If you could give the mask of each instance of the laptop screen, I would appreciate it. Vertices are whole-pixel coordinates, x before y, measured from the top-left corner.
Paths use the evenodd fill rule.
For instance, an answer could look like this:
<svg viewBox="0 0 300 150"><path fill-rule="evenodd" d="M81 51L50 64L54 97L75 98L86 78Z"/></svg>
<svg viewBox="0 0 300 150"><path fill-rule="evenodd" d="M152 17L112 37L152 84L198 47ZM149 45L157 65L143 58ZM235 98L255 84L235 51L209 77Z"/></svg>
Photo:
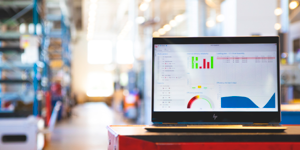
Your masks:
<svg viewBox="0 0 300 150"><path fill-rule="evenodd" d="M277 45L274 43L259 43L257 44L163 44L154 44L154 83L153 87L154 105L154 112L188 112L190 111L197 112L278 112L278 98L277 57Z"/></svg>

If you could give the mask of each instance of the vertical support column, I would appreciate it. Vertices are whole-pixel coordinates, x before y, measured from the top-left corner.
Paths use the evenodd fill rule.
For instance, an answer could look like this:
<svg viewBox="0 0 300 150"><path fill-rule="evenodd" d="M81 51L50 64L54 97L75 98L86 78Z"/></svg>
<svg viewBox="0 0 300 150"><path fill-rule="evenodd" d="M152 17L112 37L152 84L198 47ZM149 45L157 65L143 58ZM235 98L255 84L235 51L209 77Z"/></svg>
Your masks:
<svg viewBox="0 0 300 150"><path fill-rule="evenodd" d="M37 97L38 91L38 82L37 78L38 68L37 64L35 63L33 67L34 74L33 83L34 91L34 95L33 110L33 114L34 116L38 116L38 101Z"/></svg>
<svg viewBox="0 0 300 150"><path fill-rule="evenodd" d="M0 96L0 111L1 113L2 105L2 100ZM2 52L0 52L0 63L2 63ZM0 68L0 80L2 77L2 71ZM0 83L0 93L2 93L2 86Z"/></svg>
<svg viewBox="0 0 300 150"><path fill-rule="evenodd" d="M65 63L63 64L67 63L65 61L65 54L64 56L66 49L66 45L65 47L66 43L66 40L65 42L66 38L66 27L64 21L64 17L62 13L61 18L61 38L60 36L62 43L61 47L62 45L62 52L61 53L63 54L61 54L63 62Z"/></svg>
<svg viewBox="0 0 300 150"><path fill-rule="evenodd" d="M280 16L281 26L281 32L284 33L288 32L289 28L289 0L281 0L281 4L279 5L281 5L282 13Z"/></svg>
<svg viewBox="0 0 300 150"><path fill-rule="evenodd" d="M282 14L281 13L280 18L281 30L280 30L283 35L283 39L282 40L283 42L282 47L284 49L280 51L285 52L289 53L288 54L288 58L287 60L288 64L293 64L295 60L294 59L293 45L293 41L288 39L292 35L290 34L289 33L289 23L290 25L289 16L289 0L281 0L281 4Z"/></svg>
<svg viewBox="0 0 300 150"><path fill-rule="evenodd" d="M37 100L38 89L37 72L37 65L35 62L34 66L33 71L34 69L34 77L33 81L34 93L33 112L33 115L36 116L38 116L38 98ZM37 25L39 20L38 15L38 0L33 0L33 17L34 31L34 35L37 35Z"/></svg>
<svg viewBox="0 0 300 150"><path fill-rule="evenodd" d="M144 115L143 113L144 118L143 123L146 124L151 124L151 107L148 107L152 105L151 102L151 93L152 89L151 87L152 81L151 83L152 75L151 71L153 66L152 65L152 48L146 45L149 43L152 43L152 36L146 35L149 33L152 35L153 31L157 30L160 26L160 24L158 23L154 25L155 26L145 28L143 32L148 33L143 35L143 47L145 47L146 48L144 54L145 58L144 67L144 78L145 82L144 87L144 94L143 109ZM148 15L144 17L159 19L161 12L160 13L161 4L161 0L154 0L153 2L152 0L153 6L153 8L149 7L147 11L152 11L149 9L153 9L153 13L147 12L146 14L146 12L143 14Z"/></svg>
<svg viewBox="0 0 300 150"><path fill-rule="evenodd" d="M34 35L38 34L37 33L36 30L37 32L36 28L37 30L37 25L39 20L38 13L38 0L33 0L33 17L34 31Z"/></svg>
<svg viewBox="0 0 300 150"><path fill-rule="evenodd" d="M186 11L185 15L187 16L186 19L187 17L188 36L205 36L206 28L205 24L206 20L206 7L205 0L186 0Z"/></svg>

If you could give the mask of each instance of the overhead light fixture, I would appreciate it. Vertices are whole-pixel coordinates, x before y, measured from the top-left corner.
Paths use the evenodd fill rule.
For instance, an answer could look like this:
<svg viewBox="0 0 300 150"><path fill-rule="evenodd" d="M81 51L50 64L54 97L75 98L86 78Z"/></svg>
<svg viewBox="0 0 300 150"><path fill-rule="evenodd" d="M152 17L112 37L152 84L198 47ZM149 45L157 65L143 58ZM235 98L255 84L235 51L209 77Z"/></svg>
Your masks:
<svg viewBox="0 0 300 150"><path fill-rule="evenodd" d="M155 32L154 31L152 35L154 36L152 37L159 37L161 35L156 31Z"/></svg>
<svg viewBox="0 0 300 150"><path fill-rule="evenodd" d="M223 22L225 18L224 15L220 14L216 17L217 22Z"/></svg>
<svg viewBox="0 0 300 150"><path fill-rule="evenodd" d="M176 16L175 19L177 23L178 23L184 20L184 15L182 14L180 14Z"/></svg>
<svg viewBox="0 0 300 150"><path fill-rule="evenodd" d="M139 7L140 10L142 11L146 11L147 10L149 6L148 3L144 3L146 2L142 3Z"/></svg>
<svg viewBox="0 0 300 150"><path fill-rule="evenodd" d="M281 24L279 23L275 23L274 27L276 30L280 30L281 28Z"/></svg>
<svg viewBox="0 0 300 150"><path fill-rule="evenodd" d="M158 30L158 33L161 35L163 35L167 32L162 28Z"/></svg>
<svg viewBox="0 0 300 150"><path fill-rule="evenodd" d="M277 8L274 10L274 14L277 16L281 15L282 13L282 9L281 8Z"/></svg>
<svg viewBox="0 0 300 150"><path fill-rule="evenodd" d="M26 33L27 29L26 31L27 25L25 23L21 23L23 24L20 24L19 28L19 32L22 34Z"/></svg>
<svg viewBox="0 0 300 150"><path fill-rule="evenodd" d="M177 26L177 22L174 20L172 20L168 23L173 27Z"/></svg>
<svg viewBox="0 0 300 150"><path fill-rule="evenodd" d="M28 32L31 34L35 33L34 32L34 25L35 24L31 23L28 25Z"/></svg>
<svg viewBox="0 0 300 150"><path fill-rule="evenodd" d="M289 8L293 10L294 9L298 7L299 3L298 1L292 1L291 3L290 1Z"/></svg>
<svg viewBox="0 0 300 150"><path fill-rule="evenodd" d="M144 2L151 2L153 0L144 0Z"/></svg>
<svg viewBox="0 0 300 150"><path fill-rule="evenodd" d="M206 26L210 28L214 26L215 26L215 22L213 20L209 20L206 22Z"/></svg>
<svg viewBox="0 0 300 150"><path fill-rule="evenodd" d="M145 22L145 18L142 16L140 16L136 18L136 23L141 24L143 24Z"/></svg>
<svg viewBox="0 0 300 150"><path fill-rule="evenodd" d="M97 4L98 0L90 0L89 9L88 18L87 33L87 40L92 40L92 39L94 35L94 29L96 20L97 8L98 5Z"/></svg>
<svg viewBox="0 0 300 150"><path fill-rule="evenodd" d="M171 26L168 24L167 24L163 26L163 29L166 31L170 31L171 30Z"/></svg>

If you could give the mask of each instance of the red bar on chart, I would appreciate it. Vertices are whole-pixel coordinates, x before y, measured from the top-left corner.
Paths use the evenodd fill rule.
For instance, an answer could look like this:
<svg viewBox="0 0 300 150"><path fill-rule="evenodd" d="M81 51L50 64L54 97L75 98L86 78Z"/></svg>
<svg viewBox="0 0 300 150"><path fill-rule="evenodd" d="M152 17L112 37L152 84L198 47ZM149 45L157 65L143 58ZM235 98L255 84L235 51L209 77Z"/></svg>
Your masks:
<svg viewBox="0 0 300 150"><path fill-rule="evenodd" d="M200 69L202 69L201 65L199 68Z"/></svg>
<svg viewBox="0 0 300 150"><path fill-rule="evenodd" d="M206 59L203 59L203 67L205 70L206 66Z"/></svg>
<svg viewBox="0 0 300 150"><path fill-rule="evenodd" d="M210 65L208 61L207 63L207 69L211 68L210 67Z"/></svg>

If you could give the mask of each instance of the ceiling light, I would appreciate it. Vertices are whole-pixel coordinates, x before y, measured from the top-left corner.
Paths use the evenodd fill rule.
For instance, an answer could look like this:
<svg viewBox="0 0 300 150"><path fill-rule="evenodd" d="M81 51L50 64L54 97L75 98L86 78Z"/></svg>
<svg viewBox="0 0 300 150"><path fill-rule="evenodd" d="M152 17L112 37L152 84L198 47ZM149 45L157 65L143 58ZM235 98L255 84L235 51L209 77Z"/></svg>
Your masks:
<svg viewBox="0 0 300 150"><path fill-rule="evenodd" d="M145 22L145 18L141 16L140 16L136 18L136 23L141 24L143 24Z"/></svg>
<svg viewBox="0 0 300 150"><path fill-rule="evenodd" d="M280 30L281 28L281 24L279 23L275 23L274 27L276 30Z"/></svg>
<svg viewBox="0 0 300 150"><path fill-rule="evenodd" d="M291 3L290 1L289 7L290 9L294 9L298 7L299 3L298 1L292 1Z"/></svg>
<svg viewBox="0 0 300 150"><path fill-rule="evenodd" d="M163 35L167 32L162 28L158 30L158 31L160 35Z"/></svg>
<svg viewBox="0 0 300 150"><path fill-rule="evenodd" d="M139 7L140 10L143 11L147 10L147 9L149 5L146 3L142 3Z"/></svg>
<svg viewBox="0 0 300 150"><path fill-rule="evenodd" d="M144 2L151 2L151 0L144 0Z"/></svg>
<svg viewBox="0 0 300 150"><path fill-rule="evenodd" d="M170 31L171 30L171 26L168 24L167 24L163 26L163 29L166 31Z"/></svg>
<svg viewBox="0 0 300 150"><path fill-rule="evenodd" d="M206 26L209 27L209 28L214 26L215 24L216 23L212 20L208 20L206 23Z"/></svg>
<svg viewBox="0 0 300 150"><path fill-rule="evenodd" d="M180 22L184 20L184 15L180 14L181 15L177 15L175 18L176 22Z"/></svg>
<svg viewBox="0 0 300 150"><path fill-rule="evenodd" d="M20 24L19 28L19 32L22 34L26 33L26 29L27 27L25 23L21 23L23 24Z"/></svg>
<svg viewBox="0 0 300 150"><path fill-rule="evenodd" d="M281 15L282 13L282 9L281 8L277 8L274 10L274 14L277 16Z"/></svg>
<svg viewBox="0 0 300 150"><path fill-rule="evenodd" d="M220 22L224 21L225 17L223 16L225 15L219 14L216 19L218 21L216 22Z"/></svg>
<svg viewBox="0 0 300 150"><path fill-rule="evenodd" d="M159 37L161 35L159 33L155 31L154 33L153 31L153 37Z"/></svg>
<svg viewBox="0 0 300 150"><path fill-rule="evenodd" d="M177 26L177 22L174 20L172 20L168 23L173 27Z"/></svg>

